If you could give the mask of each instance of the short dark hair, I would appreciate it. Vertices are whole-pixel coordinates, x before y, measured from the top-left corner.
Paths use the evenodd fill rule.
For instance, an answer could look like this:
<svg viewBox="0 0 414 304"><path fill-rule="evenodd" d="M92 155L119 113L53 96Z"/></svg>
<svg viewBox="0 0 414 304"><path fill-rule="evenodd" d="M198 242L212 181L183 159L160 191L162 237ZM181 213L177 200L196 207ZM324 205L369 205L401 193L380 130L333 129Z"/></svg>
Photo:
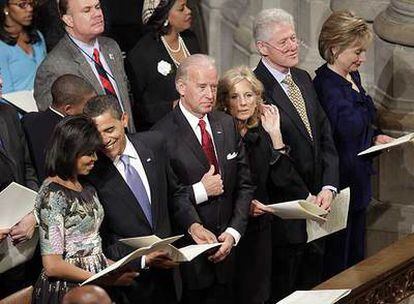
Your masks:
<svg viewBox="0 0 414 304"><path fill-rule="evenodd" d="M65 180L75 176L76 174L76 161L78 157L91 154L98 150L102 145L102 141L99 133L95 125L91 119L83 115L77 115L75 116L68 116L58 123L54 131L46 151L45 167L47 176L57 176Z"/></svg>
<svg viewBox="0 0 414 304"><path fill-rule="evenodd" d="M59 106L69 104L75 105L81 103L85 98L89 98L93 95L96 95L96 91L90 83L82 78L78 76L70 74L66 74L57 78L52 85L51 89L52 101L52 105Z"/></svg>
<svg viewBox="0 0 414 304"><path fill-rule="evenodd" d="M90 99L86 104L83 111L86 116L93 118L101 115L109 111L113 118L120 120L122 116L122 111L119 104L117 98L112 95L101 95Z"/></svg>

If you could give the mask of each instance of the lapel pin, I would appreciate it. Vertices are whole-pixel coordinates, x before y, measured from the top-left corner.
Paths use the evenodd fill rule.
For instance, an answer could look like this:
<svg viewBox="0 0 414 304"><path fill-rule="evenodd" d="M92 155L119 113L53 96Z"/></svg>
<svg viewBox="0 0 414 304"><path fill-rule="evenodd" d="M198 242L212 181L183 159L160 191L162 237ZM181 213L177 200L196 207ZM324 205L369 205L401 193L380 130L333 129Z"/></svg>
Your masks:
<svg viewBox="0 0 414 304"><path fill-rule="evenodd" d="M149 158L145 161L147 162L151 162L151 158Z"/></svg>
<svg viewBox="0 0 414 304"><path fill-rule="evenodd" d="M217 134L222 134L222 131L219 131L218 129Z"/></svg>
<svg viewBox="0 0 414 304"><path fill-rule="evenodd" d="M108 55L111 60L114 60L114 55L111 53L108 54Z"/></svg>

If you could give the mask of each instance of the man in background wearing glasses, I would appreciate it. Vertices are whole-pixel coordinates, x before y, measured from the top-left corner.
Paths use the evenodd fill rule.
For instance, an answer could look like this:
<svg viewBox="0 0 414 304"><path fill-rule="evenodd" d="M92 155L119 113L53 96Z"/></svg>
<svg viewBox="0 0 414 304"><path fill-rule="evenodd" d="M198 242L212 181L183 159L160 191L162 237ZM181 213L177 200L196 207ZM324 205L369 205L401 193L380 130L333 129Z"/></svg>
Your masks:
<svg viewBox="0 0 414 304"><path fill-rule="evenodd" d="M299 47L292 16L283 10L279 9L268 9L259 13L254 22L254 36L257 49L261 56L261 60L254 72L264 85L267 102L275 105L279 108L282 134L285 142L290 148L289 156L293 159L292 167L287 176L286 187L274 195L279 202L300 199L309 199L318 205L328 210L336 193L338 185L338 160L328 121L319 103L309 75L306 71L296 68L299 61ZM306 224L304 220L285 220L275 217L272 225L273 251L272 287L271 304L298 289L308 289L319 283L322 269L323 247L323 241L318 241L307 244Z"/></svg>

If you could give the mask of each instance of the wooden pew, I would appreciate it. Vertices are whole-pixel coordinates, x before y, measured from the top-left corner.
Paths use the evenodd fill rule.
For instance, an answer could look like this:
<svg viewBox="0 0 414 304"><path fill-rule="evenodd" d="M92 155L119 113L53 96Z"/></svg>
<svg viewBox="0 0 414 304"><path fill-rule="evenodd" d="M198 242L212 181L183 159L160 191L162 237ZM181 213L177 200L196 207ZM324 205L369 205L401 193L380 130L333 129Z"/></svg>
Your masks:
<svg viewBox="0 0 414 304"><path fill-rule="evenodd" d="M372 256L315 287L314 289L352 289L352 293L337 303L339 304L389 304L398 303L404 299L414 294L414 234L411 234L389 246Z"/></svg>

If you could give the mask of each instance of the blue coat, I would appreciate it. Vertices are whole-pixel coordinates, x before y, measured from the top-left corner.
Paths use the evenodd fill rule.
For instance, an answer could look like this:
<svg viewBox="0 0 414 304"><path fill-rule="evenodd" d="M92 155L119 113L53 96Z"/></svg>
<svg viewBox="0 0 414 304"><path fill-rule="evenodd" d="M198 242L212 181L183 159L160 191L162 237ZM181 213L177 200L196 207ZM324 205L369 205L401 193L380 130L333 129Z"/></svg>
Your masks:
<svg viewBox="0 0 414 304"><path fill-rule="evenodd" d="M376 110L370 96L365 91L361 84L360 76L358 72L351 72L351 77L358 88L360 93L352 89L352 84L340 75L330 69L325 64L316 70L316 76L313 81L321 104L325 111L331 124L333 135L339 158L340 178L340 189L351 187L351 199L350 206L351 210L358 210L367 207L371 198L371 182L370 178L373 172L372 165L372 156L357 156L358 153L369 147L373 144L373 138L380 133L374 126L376 119Z"/></svg>

